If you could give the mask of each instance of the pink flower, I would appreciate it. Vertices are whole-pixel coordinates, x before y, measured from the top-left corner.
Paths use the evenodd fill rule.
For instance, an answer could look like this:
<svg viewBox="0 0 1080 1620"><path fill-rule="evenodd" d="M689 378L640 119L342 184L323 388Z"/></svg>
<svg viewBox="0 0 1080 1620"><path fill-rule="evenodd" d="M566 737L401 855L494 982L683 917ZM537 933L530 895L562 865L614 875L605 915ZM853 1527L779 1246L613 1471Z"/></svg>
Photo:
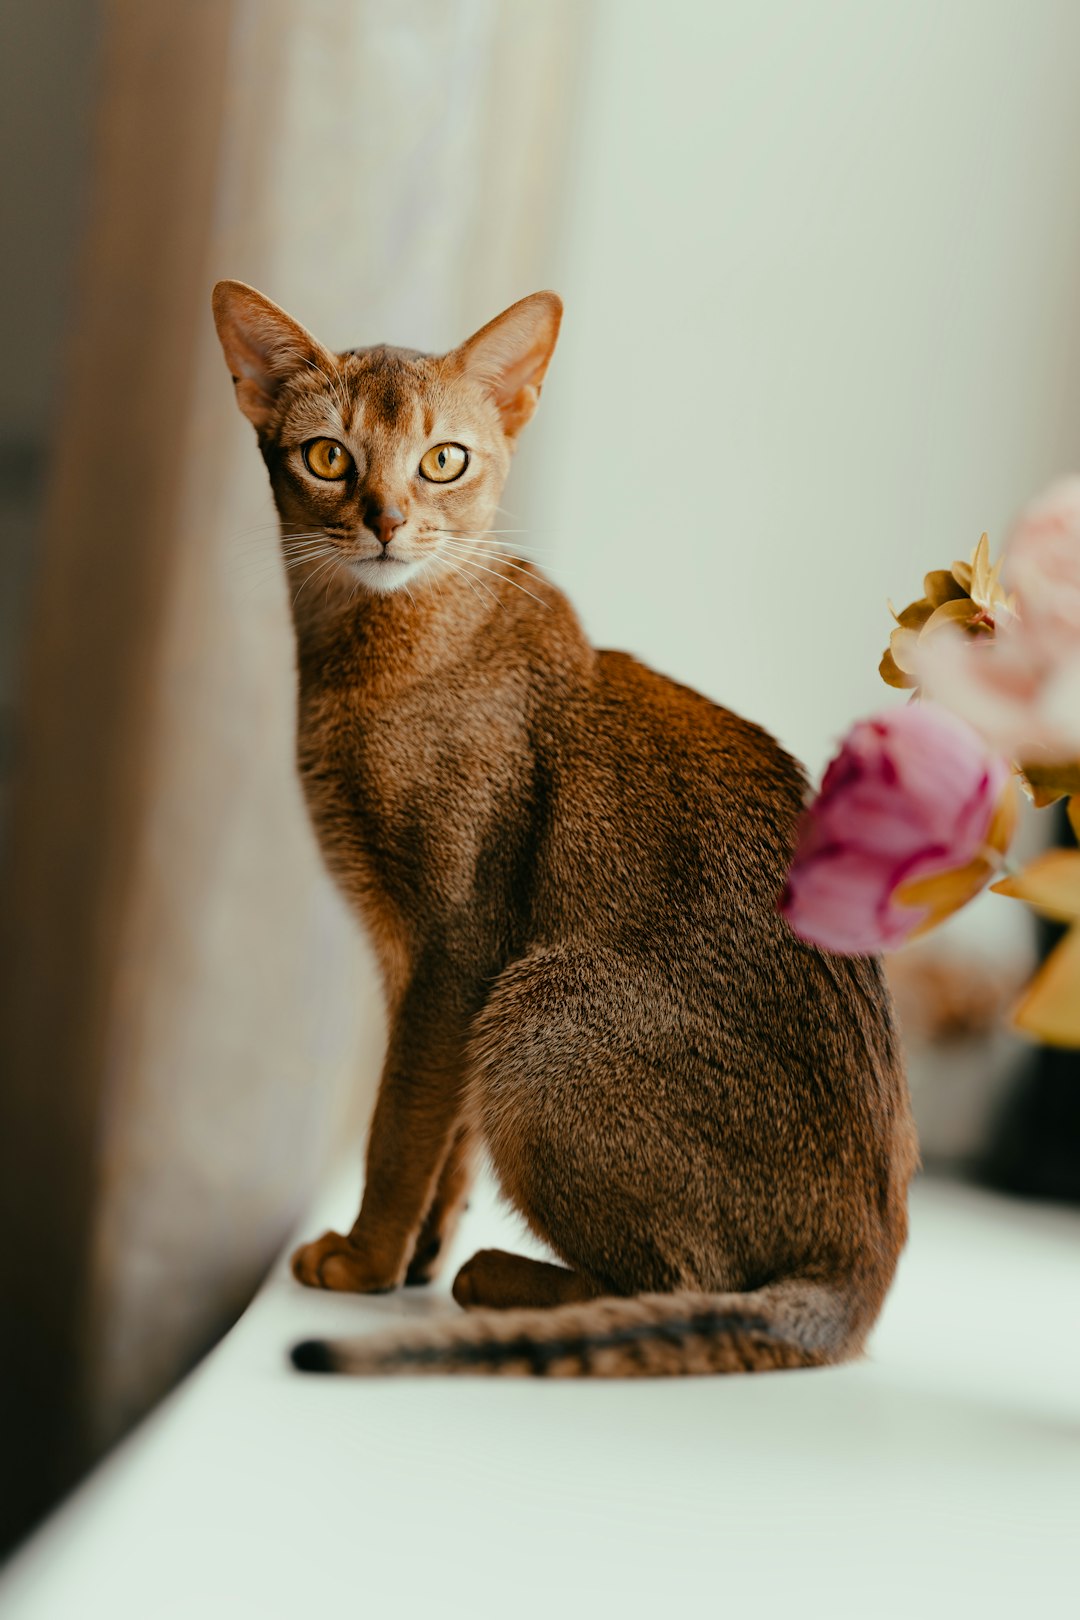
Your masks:
<svg viewBox="0 0 1080 1620"><path fill-rule="evenodd" d="M997 751L1024 764L1061 763L1080 756L1080 644L1073 658L1051 658L1026 621L1014 620L998 627L993 638L976 642L962 636L944 632L918 649L915 659L918 678L927 694L970 722Z"/></svg>
<svg viewBox="0 0 1080 1620"><path fill-rule="evenodd" d="M1013 595L1016 613L998 623L993 637L975 638L944 633L919 643L914 656L916 677L927 693L971 722L996 749L1026 765L1041 767L1073 761L1080 755L1080 478L1057 483L1024 511L1007 545L1003 576Z"/></svg>
<svg viewBox="0 0 1080 1620"><path fill-rule="evenodd" d="M919 703L855 724L827 769L820 792L805 813L780 909L801 938L835 952L861 954L895 947L970 899L993 875L1011 836L1015 808L1009 768L964 721L932 704Z"/></svg>
<svg viewBox="0 0 1080 1620"><path fill-rule="evenodd" d="M1005 583L1015 594L1020 619L1048 656L1075 658L1080 654L1080 478L1071 478L1052 486L1023 512L1007 544L1003 570Z"/></svg>

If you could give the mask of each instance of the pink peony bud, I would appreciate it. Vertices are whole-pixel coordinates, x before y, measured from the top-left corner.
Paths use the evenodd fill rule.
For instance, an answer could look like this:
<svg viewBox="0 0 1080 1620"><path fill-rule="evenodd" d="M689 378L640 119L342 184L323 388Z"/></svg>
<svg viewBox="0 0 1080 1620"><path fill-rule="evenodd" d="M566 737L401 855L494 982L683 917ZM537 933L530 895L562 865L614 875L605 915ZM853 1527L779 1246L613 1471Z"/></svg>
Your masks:
<svg viewBox="0 0 1080 1620"><path fill-rule="evenodd" d="M861 954L895 947L965 903L994 875L1014 828L1015 804L1009 768L965 721L933 704L919 703L855 724L827 769L819 794L805 813L780 908L794 931L805 940L837 953Z"/></svg>

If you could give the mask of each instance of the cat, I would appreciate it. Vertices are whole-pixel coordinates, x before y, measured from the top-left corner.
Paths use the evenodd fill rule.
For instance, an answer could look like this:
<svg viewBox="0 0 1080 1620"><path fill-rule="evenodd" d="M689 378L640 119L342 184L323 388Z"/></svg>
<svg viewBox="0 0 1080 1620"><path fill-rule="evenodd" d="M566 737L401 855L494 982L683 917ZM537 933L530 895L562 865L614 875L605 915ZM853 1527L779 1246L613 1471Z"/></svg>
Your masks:
<svg viewBox="0 0 1080 1620"><path fill-rule="evenodd" d="M563 311L551 291L524 298L443 357L383 345L333 354L266 297L232 280L214 288L213 311L240 409L255 428L279 513L297 643L299 773L326 865L375 944L389 1016L389 1044L370 1129L363 1200L353 1229L303 1244L292 1257L293 1274L307 1286L376 1293L433 1279L466 1199L477 1155L486 1149L504 1195L561 1263L482 1250L457 1273L452 1294L468 1312L401 1332L295 1346L293 1364L308 1371L634 1375L718 1373L825 1365L857 1356L885 1298L906 1234L906 1198L917 1154L889 995L876 959L835 957L797 941L776 910L807 785L801 768L767 733L621 652L594 650L561 591L495 532L496 511L518 436L535 410Z"/></svg>

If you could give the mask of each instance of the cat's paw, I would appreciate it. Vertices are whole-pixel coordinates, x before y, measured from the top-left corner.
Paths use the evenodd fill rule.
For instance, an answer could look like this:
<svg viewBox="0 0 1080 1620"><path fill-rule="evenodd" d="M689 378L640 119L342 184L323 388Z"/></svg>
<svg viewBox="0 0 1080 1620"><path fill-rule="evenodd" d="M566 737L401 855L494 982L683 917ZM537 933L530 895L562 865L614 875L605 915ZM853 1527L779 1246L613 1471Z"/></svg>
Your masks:
<svg viewBox="0 0 1080 1620"><path fill-rule="evenodd" d="M349 1238L329 1230L320 1239L299 1246L291 1257L291 1269L297 1280L306 1286L331 1290L365 1293L387 1292L397 1286L398 1278L373 1264L369 1256Z"/></svg>

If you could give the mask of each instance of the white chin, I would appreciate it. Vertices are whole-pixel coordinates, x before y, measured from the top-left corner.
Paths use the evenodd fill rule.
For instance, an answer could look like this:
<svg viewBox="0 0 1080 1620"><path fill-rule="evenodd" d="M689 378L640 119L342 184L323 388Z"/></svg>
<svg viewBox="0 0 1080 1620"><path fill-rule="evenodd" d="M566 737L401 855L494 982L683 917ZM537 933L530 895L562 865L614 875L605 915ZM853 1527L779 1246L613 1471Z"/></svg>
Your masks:
<svg viewBox="0 0 1080 1620"><path fill-rule="evenodd" d="M423 564L419 561L405 561L392 558L368 558L351 561L349 567L366 588L375 593L389 594L402 587L419 572Z"/></svg>

